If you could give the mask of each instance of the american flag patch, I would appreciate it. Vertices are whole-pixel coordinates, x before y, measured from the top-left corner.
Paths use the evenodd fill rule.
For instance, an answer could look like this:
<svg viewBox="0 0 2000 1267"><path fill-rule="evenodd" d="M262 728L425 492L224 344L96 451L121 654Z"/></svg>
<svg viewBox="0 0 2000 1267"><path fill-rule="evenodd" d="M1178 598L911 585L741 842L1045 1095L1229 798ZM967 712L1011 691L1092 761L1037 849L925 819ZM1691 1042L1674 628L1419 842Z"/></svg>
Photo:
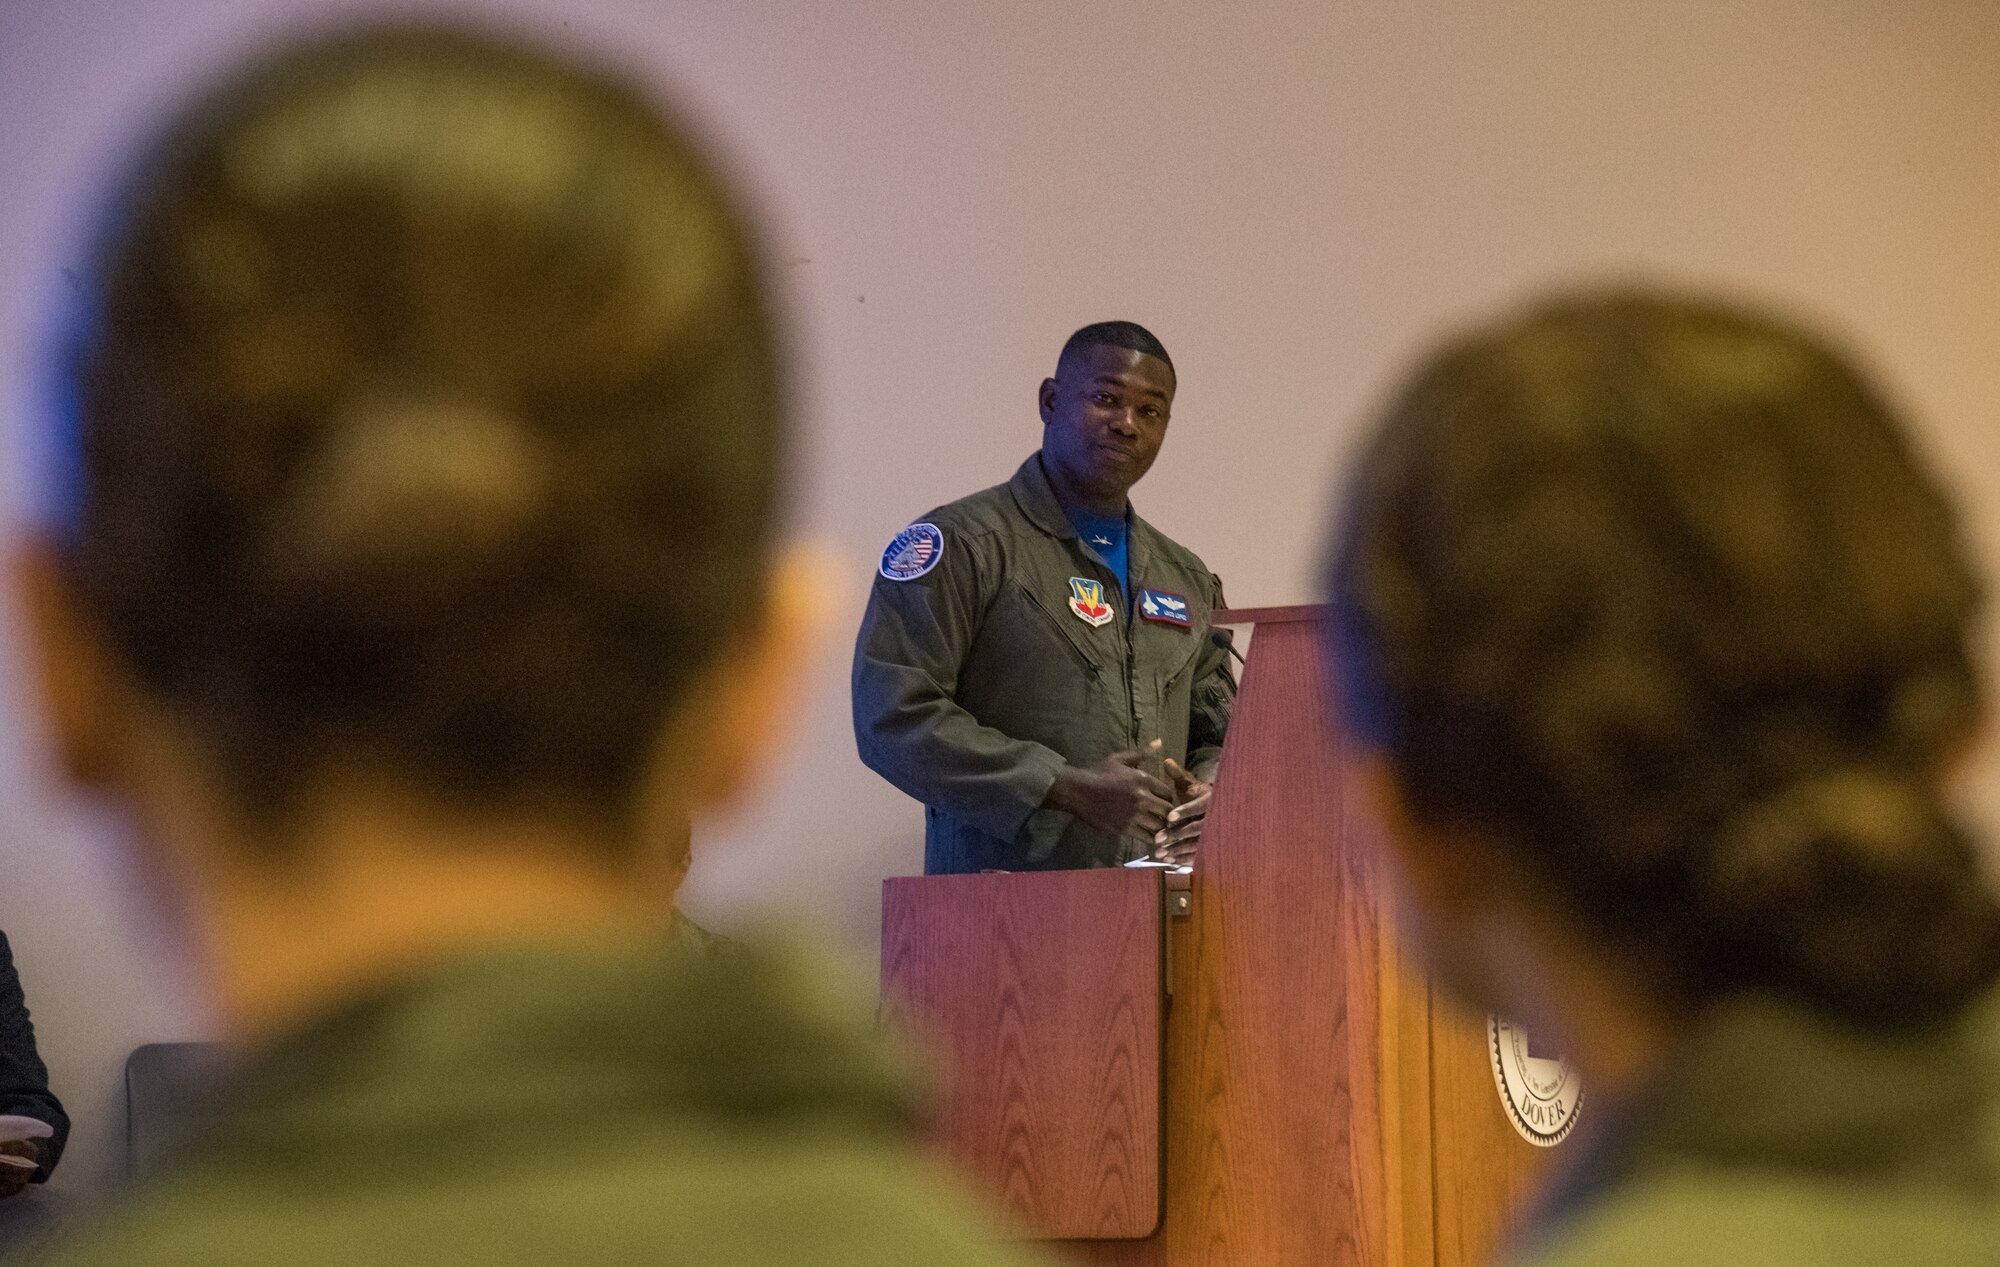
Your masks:
<svg viewBox="0 0 2000 1267"><path fill-rule="evenodd" d="M929 522L917 522L902 530L889 544L883 554L879 569L881 576L894 581L907 581L923 576L938 565L944 550L944 539L940 530Z"/></svg>

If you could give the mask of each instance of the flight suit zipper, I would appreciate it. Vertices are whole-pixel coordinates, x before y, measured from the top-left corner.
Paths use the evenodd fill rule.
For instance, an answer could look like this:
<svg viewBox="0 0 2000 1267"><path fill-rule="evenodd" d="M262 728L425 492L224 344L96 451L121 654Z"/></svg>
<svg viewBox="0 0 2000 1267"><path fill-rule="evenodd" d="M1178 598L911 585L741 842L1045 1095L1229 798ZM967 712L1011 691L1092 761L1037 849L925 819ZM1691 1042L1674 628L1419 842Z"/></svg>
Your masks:
<svg viewBox="0 0 2000 1267"><path fill-rule="evenodd" d="M1063 619L1050 610L1030 588L1022 585L1021 592L1031 607L1039 613L1049 622L1051 630L1068 649L1089 676L1094 679L1100 674L1101 668L1076 641L1064 626Z"/></svg>
<svg viewBox="0 0 2000 1267"><path fill-rule="evenodd" d="M1126 603L1127 611L1125 627L1126 678L1128 713L1128 725L1132 746L1136 749L1140 744L1140 722L1137 705L1138 695L1137 689L1136 644L1132 622L1135 618L1130 609L1129 598Z"/></svg>
<svg viewBox="0 0 2000 1267"><path fill-rule="evenodd" d="M1125 584L1110 573L1111 569L1096 558L1093 552L1079 544L1080 551L1085 557L1086 571L1094 569L1099 575L1107 596L1116 594L1125 619L1114 623L1122 640L1125 665L1124 683L1127 697L1126 704L1128 745L1135 750L1140 746L1136 680L1136 650L1132 630L1133 612Z"/></svg>

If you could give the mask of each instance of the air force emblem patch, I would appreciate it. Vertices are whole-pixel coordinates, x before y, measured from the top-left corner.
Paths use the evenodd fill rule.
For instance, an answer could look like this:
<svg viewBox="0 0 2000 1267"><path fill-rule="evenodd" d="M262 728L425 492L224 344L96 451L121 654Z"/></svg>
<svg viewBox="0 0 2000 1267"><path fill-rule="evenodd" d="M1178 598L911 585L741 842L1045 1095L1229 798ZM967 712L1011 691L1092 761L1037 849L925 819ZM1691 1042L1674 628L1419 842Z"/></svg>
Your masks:
<svg viewBox="0 0 2000 1267"><path fill-rule="evenodd" d="M1105 600L1103 584L1097 580L1072 577L1069 581L1071 593L1069 600L1070 610L1080 619L1094 627L1101 627L1113 619L1113 610Z"/></svg>
<svg viewBox="0 0 2000 1267"><path fill-rule="evenodd" d="M917 522L905 528L890 542L883 554L879 569L882 576L893 581L907 581L919 578L935 568L941 560L944 549L944 539L940 530L929 522Z"/></svg>
<svg viewBox="0 0 2000 1267"><path fill-rule="evenodd" d="M1144 619L1185 628L1190 628L1188 601L1183 595L1146 588L1137 590L1138 611Z"/></svg>

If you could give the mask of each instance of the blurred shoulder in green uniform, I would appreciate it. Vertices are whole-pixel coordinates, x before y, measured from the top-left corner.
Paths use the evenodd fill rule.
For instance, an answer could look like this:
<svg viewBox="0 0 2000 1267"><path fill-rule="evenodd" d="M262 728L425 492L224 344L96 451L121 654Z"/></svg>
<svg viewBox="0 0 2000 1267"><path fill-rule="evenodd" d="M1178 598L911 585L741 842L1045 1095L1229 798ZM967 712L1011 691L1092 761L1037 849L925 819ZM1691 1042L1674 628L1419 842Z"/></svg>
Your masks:
<svg viewBox="0 0 2000 1267"><path fill-rule="evenodd" d="M968 1200L943 1183L911 1143L918 1112L908 1060L874 1034L852 988L795 947L775 942L693 946L679 929L660 943L595 951L530 944L477 955L394 985L248 1058L207 1123L184 1147L178 1169L104 1216L49 1261L60 1264L505 1264L624 1264L663 1261L735 1264L1029 1263Z"/></svg>
<svg viewBox="0 0 2000 1267"><path fill-rule="evenodd" d="M1531 1267L1711 1263L1814 1267L1884 1263L1920 1266L2000 1261L2000 1066L2000 1009L1992 999L1954 1023L1900 1034L1869 1033L1770 998L1745 998L1720 1005L1703 1021L1664 1082L1615 1129L1608 1145L1572 1158L1537 1222L1551 1229L1543 1240L1530 1228L1514 1261Z"/></svg>

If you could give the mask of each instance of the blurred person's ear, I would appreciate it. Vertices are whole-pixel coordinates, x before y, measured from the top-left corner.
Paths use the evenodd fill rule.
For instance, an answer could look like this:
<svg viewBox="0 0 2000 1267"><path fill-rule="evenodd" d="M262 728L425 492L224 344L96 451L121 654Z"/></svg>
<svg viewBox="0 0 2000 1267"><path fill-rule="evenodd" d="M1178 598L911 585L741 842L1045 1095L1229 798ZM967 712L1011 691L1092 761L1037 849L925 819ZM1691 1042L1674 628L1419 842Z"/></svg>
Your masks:
<svg viewBox="0 0 2000 1267"><path fill-rule="evenodd" d="M21 634L30 694L38 706L53 751L65 775L85 786L101 787L112 778L116 765L117 739L130 719L124 715L130 692L126 677L95 623L86 616L60 564L57 547L45 538L36 535L16 543L11 560L13 593L22 624Z"/></svg>
<svg viewBox="0 0 2000 1267"><path fill-rule="evenodd" d="M742 800L770 759L773 747L796 722L804 678L825 624L825 595L832 591L829 563L818 549L789 547L774 564L761 606L736 633L719 635L713 663L677 713L666 746L684 792L686 811L698 814L730 809Z"/></svg>
<svg viewBox="0 0 2000 1267"><path fill-rule="evenodd" d="M1988 756L1986 749L1992 738L1989 712L1983 700L1979 711L1967 722L1952 743L1946 747L1940 765L1941 775L1947 783L1965 784L1979 773L1982 764Z"/></svg>
<svg viewBox="0 0 2000 1267"><path fill-rule="evenodd" d="M1345 777L1376 837L1376 853L1396 901L1398 936L1435 982L1469 1012L1505 1016L1578 1062L1604 1089L1624 1085L1652 1066L1675 1019L1672 1002L1645 976L1552 904L1551 897L1499 839L1471 825L1434 822L1416 813L1392 764L1379 752L1365 751L1346 757Z"/></svg>
<svg viewBox="0 0 2000 1267"><path fill-rule="evenodd" d="M669 859L673 862L670 871L672 882L677 889L685 879L691 867L692 851L692 821L684 815L674 825L668 840Z"/></svg>
<svg viewBox="0 0 2000 1267"><path fill-rule="evenodd" d="M1508 979L1516 975L1513 953L1496 953L1495 943L1517 942L1519 931L1514 904L1524 899L1524 881L1509 868L1502 850L1474 828L1428 821L1412 810L1405 787L1390 761L1379 751L1364 749L1346 756L1344 782L1356 797L1394 904L1401 942L1426 971L1462 1003L1475 1010L1505 1013L1520 1008L1521 982Z"/></svg>
<svg viewBox="0 0 2000 1267"><path fill-rule="evenodd" d="M1439 832L1419 820L1411 809L1401 780L1385 754L1364 748L1346 757L1343 783L1357 795L1376 858L1403 911L1398 914L1425 927L1459 911L1468 897L1465 869L1443 864L1444 845Z"/></svg>

